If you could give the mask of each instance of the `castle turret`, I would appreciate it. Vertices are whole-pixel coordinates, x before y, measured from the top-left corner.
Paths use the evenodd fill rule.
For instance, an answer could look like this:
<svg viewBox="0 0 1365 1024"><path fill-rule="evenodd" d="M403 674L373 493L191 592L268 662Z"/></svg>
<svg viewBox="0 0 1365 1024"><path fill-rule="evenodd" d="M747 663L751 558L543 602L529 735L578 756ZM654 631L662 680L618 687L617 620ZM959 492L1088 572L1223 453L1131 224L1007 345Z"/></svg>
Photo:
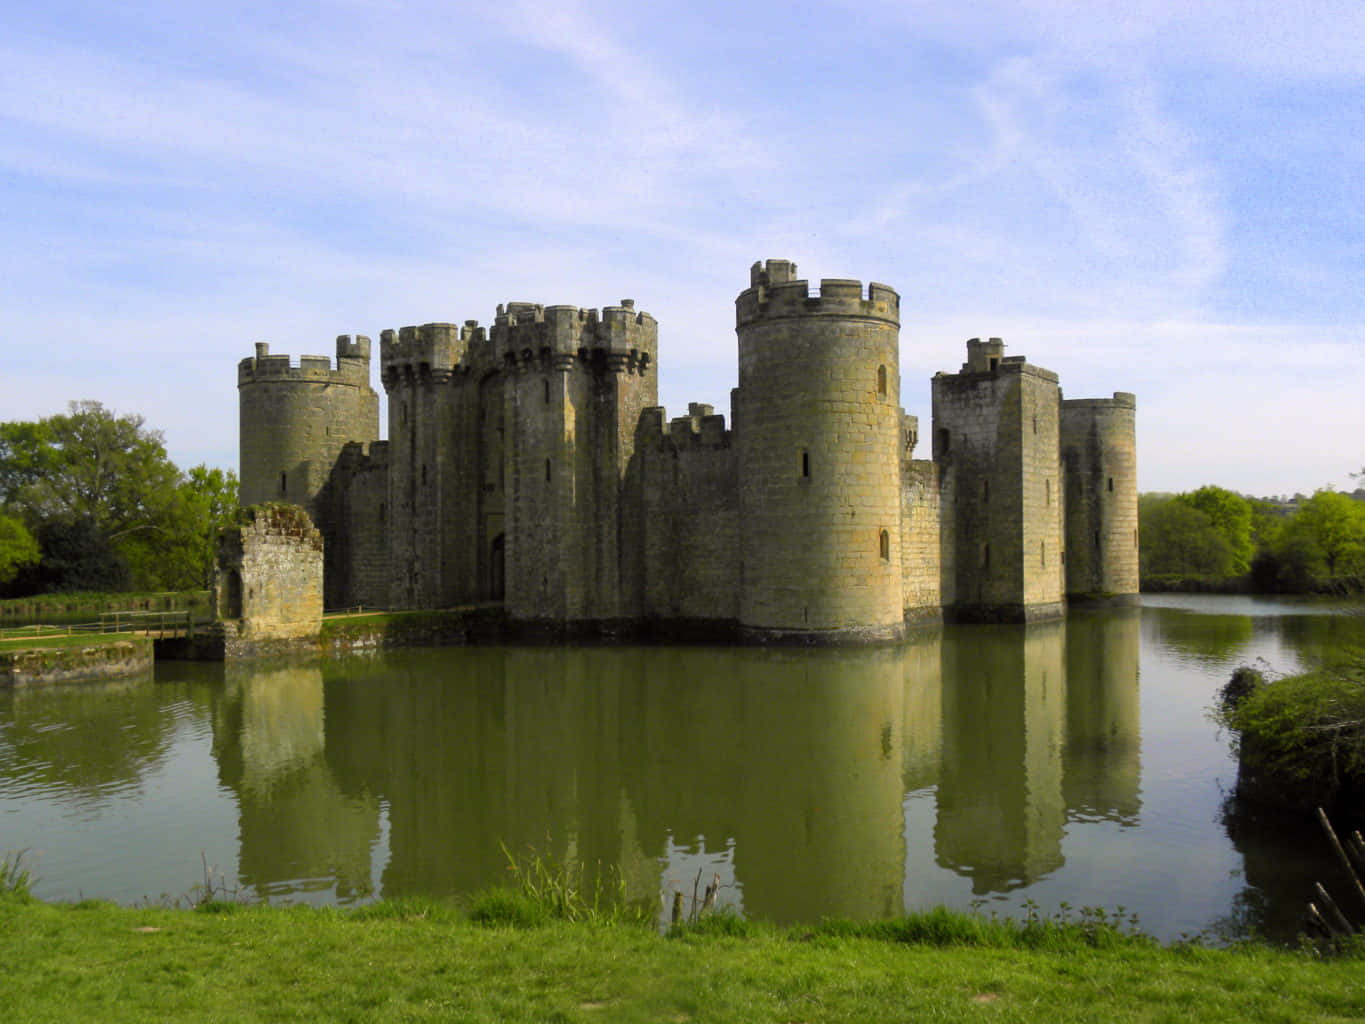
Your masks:
<svg viewBox="0 0 1365 1024"><path fill-rule="evenodd" d="M400 608L439 607L474 596L457 589L462 575L469 575L467 564L460 564L461 527L468 519L456 514L457 495L468 488L457 487L453 470L467 460L453 455L462 444L472 449L472 437L455 430L451 383L469 346L482 340L483 331L471 322L462 328L450 323L434 323L381 332L382 381L388 395L391 514L387 525L391 563L390 605Z"/></svg>
<svg viewBox="0 0 1365 1024"><path fill-rule="evenodd" d="M1115 392L1112 399L1064 400L1061 404L1060 444L1065 471L1067 564L1066 585L1069 600L1135 603L1139 589L1139 562L1135 420L1136 400L1132 393Z"/></svg>
<svg viewBox="0 0 1365 1024"><path fill-rule="evenodd" d="M865 294L859 281L826 279L815 296L789 260L772 260L752 266L750 287L736 298L740 385L734 395L734 433L738 437L742 566L740 625L750 635L826 639L893 639L903 635L900 522L899 296L891 288L873 282Z"/></svg>
<svg viewBox="0 0 1365 1024"><path fill-rule="evenodd" d="M938 373L932 380L935 461L939 464L943 498L944 584L944 603L952 603L957 619L1026 621L1057 616L1064 612L1061 468L1058 445L1060 392L1056 373L1029 364L1023 357L1006 357L1001 339L967 341L968 360L957 374Z"/></svg>
<svg viewBox="0 0 1365 1024"><path fill-rule="evenodd" d="M370 384L370 338L344 335L337 338L335 368L328 357L304 355L294 367L288 355L271 355L268 344L257 342L255 355L238 363L240 500L242 505L281 501L302 505L322 533L327 557L328 606L335 606L342 598L333 585L342 578L334 569L335 557L342 547L333 520L332 473L344 446L350 442L370 443L378 438L378 397Z"/></svg>
<svg viewBox="0 0 1365 1024"><path fill-rule="evenodd" d="M634 451L635 433L643 409L656 405L657 321L626 298L617 305L598 309L518 303L501 306L489 339L503 378L501 416L505 437L505 601L513 619L561 623L619 619L640 615L643 587L638 517L624 509L624 480Z"/></svg>

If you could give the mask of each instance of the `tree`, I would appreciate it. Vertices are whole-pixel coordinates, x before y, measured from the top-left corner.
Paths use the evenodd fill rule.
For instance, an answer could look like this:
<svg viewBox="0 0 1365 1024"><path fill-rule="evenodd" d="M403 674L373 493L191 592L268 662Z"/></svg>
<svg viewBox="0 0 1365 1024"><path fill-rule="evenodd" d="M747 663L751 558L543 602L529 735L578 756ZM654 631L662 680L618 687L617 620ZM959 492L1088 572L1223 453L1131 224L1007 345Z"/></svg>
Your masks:
<svg viewBox="0 0 1365 1024"><path fill-rule="evenodd" d="M1143 495L1139 502L1140 548L1141 572L1143 576L1166 575L1234 575L1235 555L1226 537L1215 526L1206 514L1188 503L1167 495Z"/></svg>
<svg viewBox="0 0 1365 1024"><path fill-rule="evenodd" d="M138 531L154 531L181 480L181 474L167 456L160 432L145 429L141 415L117 416L98 402L70 402L68 412L31 424L6 424L5 453L9 464L0 470L6 503L22 508L33 521L89 520L113 542Z"/></svg>
<svg viewBox="0 0 1365 1024"><path fill-rule="evenodd" d="M1232 567L1226 575L1238 575L1248 572L1254 551L1252 536L1252 505L1246 498L1220 487L1207 485L1193 492L1177 495L1175 500L1203 513L1220 535L1224 537L1233 555Z"/></svg>
<svg viewBox="0 0 1365 1024"><path fill-rule="evenodd" d="M41 553L37 541L20 520L0 513L0 583L8 583L22 567L36 563Z"/></svg>
<svg viewBox="0 0 1365 1024"><path fill-rule="evenodd" d="M1297 513L1286 528L1287 535L1302 544L1319 559L1328 576L1365 570L1365 507L1348 496L1323 488L1301 504Z"/></svg>
<svg viewBox="0 0 1365 1024"><path fill-rule="evenodd" d="M238 482L235 473L202 465L191 468L179 489L178 500L178 522L180 526L171 549L174 555L172 581L167 584L171 589L205 589L212 586L218 531L233 520L238 506Z"/></svg>
<svg viewBox="0 0 1365 1024"><path fill-rule="evenodd" d="M0 507L22 518L41 543L41 569L23 574L38 589L108 589L124 585L140 589L176 589L204 587L212 569L212 537L236 504L236 475L202 466L184 475L168 458L160 432L146 428L141 415L116 415L98 402L72 402L66 413L31 423L0 423Z"/></svg>

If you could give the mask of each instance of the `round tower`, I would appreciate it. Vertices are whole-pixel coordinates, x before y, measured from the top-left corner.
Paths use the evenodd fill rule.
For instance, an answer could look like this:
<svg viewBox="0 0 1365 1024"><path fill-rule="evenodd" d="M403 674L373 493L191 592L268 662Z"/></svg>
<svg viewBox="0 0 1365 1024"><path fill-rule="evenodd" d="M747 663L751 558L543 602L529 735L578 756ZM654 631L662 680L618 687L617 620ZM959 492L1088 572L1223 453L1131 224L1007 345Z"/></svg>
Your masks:
<svg viewBox="0 0 1365 1024"><path fill-rule="evenodd" d="M1068 399L1061 402L1060 443L1065 474L1066 586L1069 600L1135 604L1139 590L1138 498L1135 427L1136 399L1132 393L1115 392L1112 399Z"/></svg>
<svg viewBox="0 0 1365 1024"><path fill-rule="evenodd" d="M378 398L370 383L370 338L341 336L336 339L336 368L326 356L301 356L297 367L291 366L288 355L270 355L268 344L256 343L256 354L239 363L239 458L240 500L243 505L272 501L301 505L326 535L327 510L321 507L322 494L344 445L351 441L368 442L378 439Z"/></svg>
<svg viewBox="0 0 1365 1024"><path fill-rule="evenodd" d="M900 427L898 346L899 298L893 289L873 282L865 295L859 281L825 279L814 297L790 261L770 260L751 268L751 286L736 299L740 378L733 409L739 459L741 552L740 625L751 636L838 640L882 640L902 637Z"/></svg>

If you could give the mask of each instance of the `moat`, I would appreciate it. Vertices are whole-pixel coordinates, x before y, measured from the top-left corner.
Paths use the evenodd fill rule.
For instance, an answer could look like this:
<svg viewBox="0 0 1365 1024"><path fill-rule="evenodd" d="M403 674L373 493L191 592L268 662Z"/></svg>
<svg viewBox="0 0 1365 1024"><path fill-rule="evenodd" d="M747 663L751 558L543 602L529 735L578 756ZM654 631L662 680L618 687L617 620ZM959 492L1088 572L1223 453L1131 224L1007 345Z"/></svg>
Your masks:
<svg viewBox="0 0 1365 1024"><path fill-rule="evenodd" d="M1223 802L1236 767L1205 711L1234 666L1259 659L1284 672L1337 645L1365 645L1365 606L1158 594L1136 609L1073 613L1067 620L1027 626L956 626L918 631L905 645L839 650L690 647L444 648L315 662L157 665L155 680L0 691L0 851L23 849L43 899L95 897L130 903L183 895L202 878L201 853L227 884L277 902L345 903L408 895L458 896L508 878L505 847L578 863L618 865L633 895L650 897L721 877L720 902L772 920L883 916L935 904L1019 913L1024 903L1123 906L1161 939L1211 929L1234 935L1259 926L1277 938L1292 934L1313 879L1334 877L1330 855L1315 832L1224 821Z"/></svg>

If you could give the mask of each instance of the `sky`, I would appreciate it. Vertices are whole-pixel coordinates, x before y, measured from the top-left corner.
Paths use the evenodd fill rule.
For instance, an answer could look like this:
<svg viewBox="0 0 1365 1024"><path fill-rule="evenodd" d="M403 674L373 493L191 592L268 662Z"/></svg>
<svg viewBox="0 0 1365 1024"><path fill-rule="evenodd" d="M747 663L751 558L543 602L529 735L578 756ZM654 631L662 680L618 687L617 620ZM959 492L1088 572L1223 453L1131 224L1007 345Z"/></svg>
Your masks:
<svg viewBox="0 0 1365 1024"><path fill-rule="evenodd" d="M630 298L660 321L659 400L675 416L696 400L726 412L737 374L733 303L756 259L792 259L803 276L878 280L900 291L902 405L928 429L931 375L960 368L968 337L1003 336L1010 354L1058 372L1067 398L1137 392L1140 490L1181 491L1212 483L1257 496L1351 487L1365 460L1365 5L1359 1L1018 0L648 4L563 0L100 3L0 1L0 420L36 420L86 398L146 419L179 465L237 466L236 363L266 341L275 353L332 355L337 334L378 332L414 323L490 319L507 300L599 307Z"/></svg>

